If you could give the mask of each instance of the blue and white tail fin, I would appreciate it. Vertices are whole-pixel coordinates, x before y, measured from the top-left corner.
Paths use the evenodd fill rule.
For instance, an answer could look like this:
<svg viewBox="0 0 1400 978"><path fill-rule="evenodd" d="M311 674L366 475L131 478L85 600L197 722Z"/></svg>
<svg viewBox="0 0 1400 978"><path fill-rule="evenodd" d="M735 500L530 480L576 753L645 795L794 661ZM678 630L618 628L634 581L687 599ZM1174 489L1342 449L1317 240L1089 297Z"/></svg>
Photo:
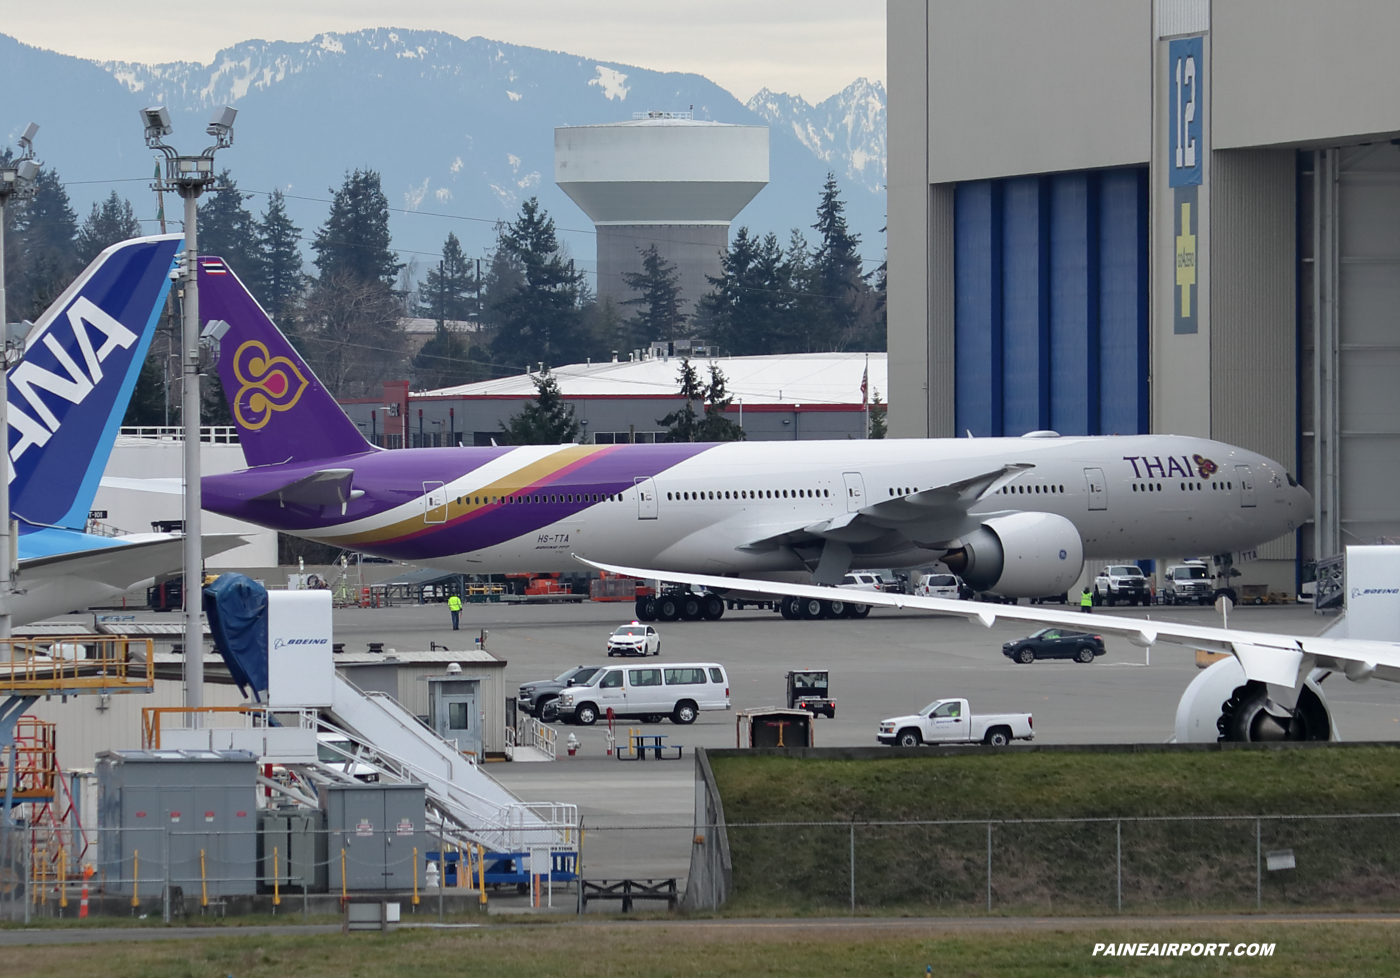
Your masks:
<svg viewBox="0 0 1400 978"><path fill-rule="evenodd" d="M24 358L8 371L8 441L12 514L24 532L41 527L83 528L145 358L171 283L170 274L184 242L179 234L128 239L103 251L38 320L26 339Z"/></svg>

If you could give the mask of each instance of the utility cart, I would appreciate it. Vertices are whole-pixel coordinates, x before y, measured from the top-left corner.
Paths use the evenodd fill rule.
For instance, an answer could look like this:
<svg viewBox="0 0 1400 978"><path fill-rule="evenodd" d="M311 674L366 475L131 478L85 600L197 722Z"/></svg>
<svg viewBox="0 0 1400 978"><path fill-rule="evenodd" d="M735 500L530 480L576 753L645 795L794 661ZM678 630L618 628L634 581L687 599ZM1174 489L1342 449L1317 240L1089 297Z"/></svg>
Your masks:
<svg viewBox="0 0 1400 978"><path fill-rule="evenodd" d="M834 719L835 701L829 694L829 674L827 670L806 669L789 671L786 675L787 691L786 705L790 709L801 709L809 711L815 716L823 716Z"/></svg>

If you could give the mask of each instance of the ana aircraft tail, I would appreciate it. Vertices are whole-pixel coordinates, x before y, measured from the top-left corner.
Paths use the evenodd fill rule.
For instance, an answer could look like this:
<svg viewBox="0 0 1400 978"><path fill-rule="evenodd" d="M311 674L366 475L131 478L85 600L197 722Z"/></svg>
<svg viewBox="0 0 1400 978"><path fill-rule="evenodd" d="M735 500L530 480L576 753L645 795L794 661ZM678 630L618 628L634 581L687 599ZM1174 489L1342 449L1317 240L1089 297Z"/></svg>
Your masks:
<svg viewBox="0 0 1400 978"><path fill-rule="evenodd" d="M43 527L83 528L171 284L169 275L183 243L180 234L131 239L109 247L96 258L42 316L26 338L24 359L8 371L8 438L12 512L24 533Z"/></svg>
<svg viewBox="0 0 1400 978"><path fill-rule="evenodd" d="M218 370L248 465L253 466L354 455L374 450L235 274L219 257L198 257L201 319L219 336L220 352Z"/></svg>

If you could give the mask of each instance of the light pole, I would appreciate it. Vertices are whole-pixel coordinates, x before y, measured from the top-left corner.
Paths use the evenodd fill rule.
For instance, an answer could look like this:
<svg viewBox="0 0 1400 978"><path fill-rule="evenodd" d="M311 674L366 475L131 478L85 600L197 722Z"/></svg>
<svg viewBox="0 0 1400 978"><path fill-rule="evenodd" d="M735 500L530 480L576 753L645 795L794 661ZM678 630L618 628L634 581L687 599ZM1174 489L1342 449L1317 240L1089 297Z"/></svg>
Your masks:
<svg viewBox="0 0 1400 978"><path fill-rule="evenodd" d="M165 158L165 181L184 201L185 250L183 259L185 288L182 339L182 404L184 492L184 534L183 597L185 608L185 706L194 710L202 707L203 665L202 602L202 552L200 462L200 322L198 297L197 234L197 199L204 191L217 189L213 163L215 151L233 145L232 127L238 110L225 106L218 110L205 131L216 140L198 156L182 156L161 140L173 131L166 107L152 107L140 111L148 147L161 151ZM197 714L190 714L190 726L200 726Z"/></svg>
<svg viewBox="0 0 1400 978"><path fill-rule="evenodd" d="M33 139L39 127L31 122L19 140L21 155L9 164L0 168L0 327L4 328L3 355L0 359L0 368L7 372L10 364L23 350L23 335L11 339L7 309L5 255L5 231L7 220L7 209L11 201L23 201L35 195L39 164L33 157ZM0 383L0 432L3 436L5 464L0 476L0 513L3 517L3 525L0 529L0 638L11 637L12 620L11 599L15 583L12 576L17 542L13 530L14 524L10 514L8 424L8 379Z"/></svg>

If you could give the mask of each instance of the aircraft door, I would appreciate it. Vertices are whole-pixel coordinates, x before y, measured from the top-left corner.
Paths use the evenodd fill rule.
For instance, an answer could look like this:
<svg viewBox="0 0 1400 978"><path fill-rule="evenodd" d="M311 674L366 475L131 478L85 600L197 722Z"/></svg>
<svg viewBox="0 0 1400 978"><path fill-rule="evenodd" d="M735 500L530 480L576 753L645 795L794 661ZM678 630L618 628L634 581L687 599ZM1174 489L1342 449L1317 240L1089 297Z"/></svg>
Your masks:
<svg viewBox="0 0 1400 978"><path fill-rule="evenodd" d="M1102 468L1084 468L1088 501L1088 510L1093 511L1107 510L1108 506L1107 502L1106 483Z"/></svg>
<svg viewBox="0 0 1400 978"><path fill-rule="evenodd" d="M855 472L847 472L843 474L845 489L847 512L856 512L866 505L862 474Z"/></svg>
<svg viewBox="0 0 1400 978"><path fill-rule="evenodd" d="M658 500L654 480L650 477L635 477L634 482L637 493L638 507L638 519L643 520L653 520L658 518Z"/></svg>
<svg viewBox="0 0 1400 978"><path fill-rule="evenodd" d="M1250 465L1235 465L1236 479L1239 489L1240 507L1256 507L1255 487Z"/></svg>
<svg viewBox="0 0 1400 978"><path fill-rule="evenodd" d="M424 497L424 521L428 524L438 524L445 523L447 519L447 495L444 483L439 481L424 481L423 485Z"/></svg>
<svg viewBox="0 0 1400 978"><path fill-rule="evenodd" d="M477 721L477 700L475 694L452 693L442 695L442 711L436 717L438 734L444 739L455 743L459 750L474 753L477 757L481 756L481 734Z"/></svg>

